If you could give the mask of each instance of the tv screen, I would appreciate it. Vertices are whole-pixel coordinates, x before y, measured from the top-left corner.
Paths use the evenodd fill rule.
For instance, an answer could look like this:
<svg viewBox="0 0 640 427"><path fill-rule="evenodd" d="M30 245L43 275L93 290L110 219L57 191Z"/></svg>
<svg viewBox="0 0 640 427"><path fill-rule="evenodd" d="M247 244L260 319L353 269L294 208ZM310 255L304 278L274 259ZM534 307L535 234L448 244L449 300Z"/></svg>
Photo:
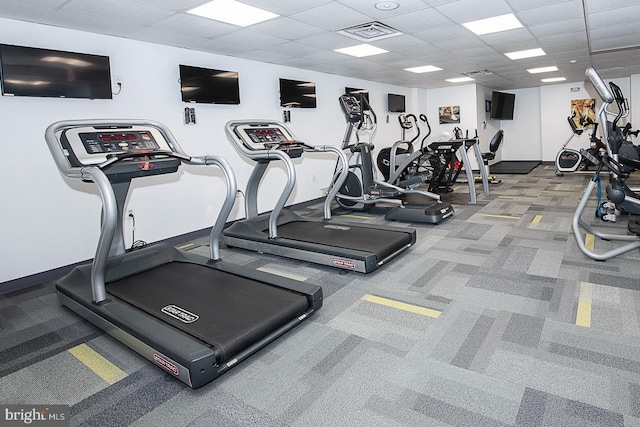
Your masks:
<svg viewBox="0 0 640 427"><path fill-rule="evenodd" d="M514 109L515 101L515 94L492 91L491 110L490 117L491 119L508 120L513 120Z"/></svg>
<svg viewBox="0 0 640 427"><path fill-rule="evenodd" d="M280 78L279 80L280 92L280 104L283 107L298 108L316 108L316 88L315 83L311 82L300 81Z"/></svg>
<svg viewBox="0 0 640 427"><path fill-rule="evenodd" d="M369 91L365 89L355 88L349 87L345 87L345 93L347 94L355 95L358 100L361 93L369 104Z"/></svg>
<svg viewBox="0 0 640 427"><path fill-rule="evenodd" d="M240 104L239 87L239 80L238 73L234 71L220 70L183 65L179 65L182 100L184 102L222 104L229 104L233 105Z"/></svg>
<svg viewBox="0 0 640 427"><path fill-rule="evenodd" d="M104 99L112 99L112 91L109 56L104 56L12 45L0 44L0 83L2 87L2 95L10 96L73 98Z"/></svg>
<svg viewBox="0 0 640 427"><path fill-rule="evenodd" d="M401 95L391 94L389 92L387 101L388 108L388 112L398 112L402 113L405 112L405 96Z"/></svg>

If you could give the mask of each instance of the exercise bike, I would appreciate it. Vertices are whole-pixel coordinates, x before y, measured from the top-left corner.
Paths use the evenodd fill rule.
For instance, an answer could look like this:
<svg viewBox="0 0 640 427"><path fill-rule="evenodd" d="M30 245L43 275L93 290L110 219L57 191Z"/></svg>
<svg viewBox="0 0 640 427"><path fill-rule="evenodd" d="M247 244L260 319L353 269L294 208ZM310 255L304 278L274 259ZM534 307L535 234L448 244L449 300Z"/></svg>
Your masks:
<svg viewBox="0 0 640 427"><path fill-rule="evenodd" d="M373 147L372 140L377 127L377 119L375 113L363 95L358 99L354 95L344 94L339 97L339 103L347 121L347 125L342 144L342 148L346 153L349 159L349 171L346 179L336 195L336 200L339 206L350 210L367 211L378 203L393 204L397 206L386 213L385 218L390 220L437 224L450 217L454 211L452 206L448 203L443 203L437 194L412 188L403 188L388 182L376 179L372 153ZM402 197L407 195L416 195L421 196L421 203L409 203ZM350 141L355 133L356 142ZM365 135L367 136L366 141L360 139ZM335 177L342 171L337 169Z"/></svg>

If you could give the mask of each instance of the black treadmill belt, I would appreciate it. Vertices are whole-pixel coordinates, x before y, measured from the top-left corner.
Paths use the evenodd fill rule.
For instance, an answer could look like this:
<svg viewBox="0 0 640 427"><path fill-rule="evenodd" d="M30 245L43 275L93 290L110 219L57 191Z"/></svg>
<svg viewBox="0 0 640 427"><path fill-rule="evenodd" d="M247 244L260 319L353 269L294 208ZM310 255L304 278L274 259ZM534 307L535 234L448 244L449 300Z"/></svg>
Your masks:
<svg viewBox="0 0 640 427"><path fill-rule="evenodd" d="M339 224L334 224L330 222L300 221L294 221L278 226L278 236L288 239L313 243L339 248L363 251L373 253L379 261L383 260L413 242L410 233L376 229L343 223Z"/></svg>
<svg viewBox="0 0 640 427"><path fill-rule="evenodd" d="M198 264L178 262L172 262L107 284L107 292L173 326L216 347L219 352L219 362L224 362L242 350L293 319L303 314L309 306L306 297L287 290L234 275Z"/></svg>

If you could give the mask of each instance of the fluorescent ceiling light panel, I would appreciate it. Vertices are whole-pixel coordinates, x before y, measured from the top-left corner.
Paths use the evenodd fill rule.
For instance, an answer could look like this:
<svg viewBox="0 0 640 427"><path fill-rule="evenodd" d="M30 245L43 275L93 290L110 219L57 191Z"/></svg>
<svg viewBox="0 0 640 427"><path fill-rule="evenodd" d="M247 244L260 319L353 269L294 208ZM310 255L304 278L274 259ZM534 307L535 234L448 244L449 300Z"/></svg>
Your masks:
<svg viewBox="0 0 640 427"><path fill-rule="evenodd" d="M280 16L280 15L239 2L235 0L214 0L186 12L210 19L219 21L243 27L249 26L261 22Z"/></svg>
<svg viewBox="0 0 640 427"><path fill-rule="evenodd" d="M415 73L422 73L438 71L443 70L440 68L435 66L429 65L425 65L427 66L423 66L408 68L406 68L405 71L409 71Z"/></svg>
<svg viewBox="0 0 640 427"><path fill-rule="evenodd" d="M542 82L547 83L555 82L566 81L566 78L564 77L555 77L553 78L547 78L541 79Z"/></svg>
<svg viewBox="0 0 640 427"><path fill-rule="evenodd" d="M461 24L473 32L477 35L481 35L499 32L523 27L519 20L512 13L465 23Z"/></svg>
<svg viewBox="0 0 640 427"><path fill-rule="evenodd" d="M549 72L558 71L558 68L555 66L549 66L547 67L534 68L532 69L527 69L528 72L532 74L543 73Z"/></svg>
<svg viewBox="0 0 640 427"><path fill-rule="evenodd" d="M537 49L532 49L520 51L505 53L506 56L511 59L514 60L522 59L547 55L541 48L535 48Z"/></svg>
<svg viewBox="0 0 640 427"><path fill-rule="evenodd" d="M389 52L388 51L368 44L363 44L339 49L335 49L335 51L341 53L349 55L356 57L363 57L376 55Z"/></svg>
<svg viewBox="0 0 640 427"><path fill-rule="evenodd" d="M475 79L468 77L461 77L457 78L454 78L446 79L447 82L454 83L459 83L466 82L475 81Z"/></svg>

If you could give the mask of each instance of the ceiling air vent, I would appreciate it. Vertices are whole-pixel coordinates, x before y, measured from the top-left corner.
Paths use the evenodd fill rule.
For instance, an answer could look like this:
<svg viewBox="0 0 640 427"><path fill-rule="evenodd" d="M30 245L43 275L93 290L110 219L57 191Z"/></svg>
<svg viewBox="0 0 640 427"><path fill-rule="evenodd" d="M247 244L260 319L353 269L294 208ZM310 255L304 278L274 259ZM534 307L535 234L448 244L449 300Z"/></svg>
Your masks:
<svg viewBox="0 0 640 427"><path fill-rule="evenodd" d="M475 71L460 73L463 75L469 77L474 77L478 76L489 75L494 74L488 70L477 70L479 71Z"/></svg>
<svg viewBox="0 0 640 427"><path fill-rule="evenodd" d="M397 36L404 34L397 30L380 22L375 21L343 29L338 31L338 33L365 42L369 42Z"/></svg>

